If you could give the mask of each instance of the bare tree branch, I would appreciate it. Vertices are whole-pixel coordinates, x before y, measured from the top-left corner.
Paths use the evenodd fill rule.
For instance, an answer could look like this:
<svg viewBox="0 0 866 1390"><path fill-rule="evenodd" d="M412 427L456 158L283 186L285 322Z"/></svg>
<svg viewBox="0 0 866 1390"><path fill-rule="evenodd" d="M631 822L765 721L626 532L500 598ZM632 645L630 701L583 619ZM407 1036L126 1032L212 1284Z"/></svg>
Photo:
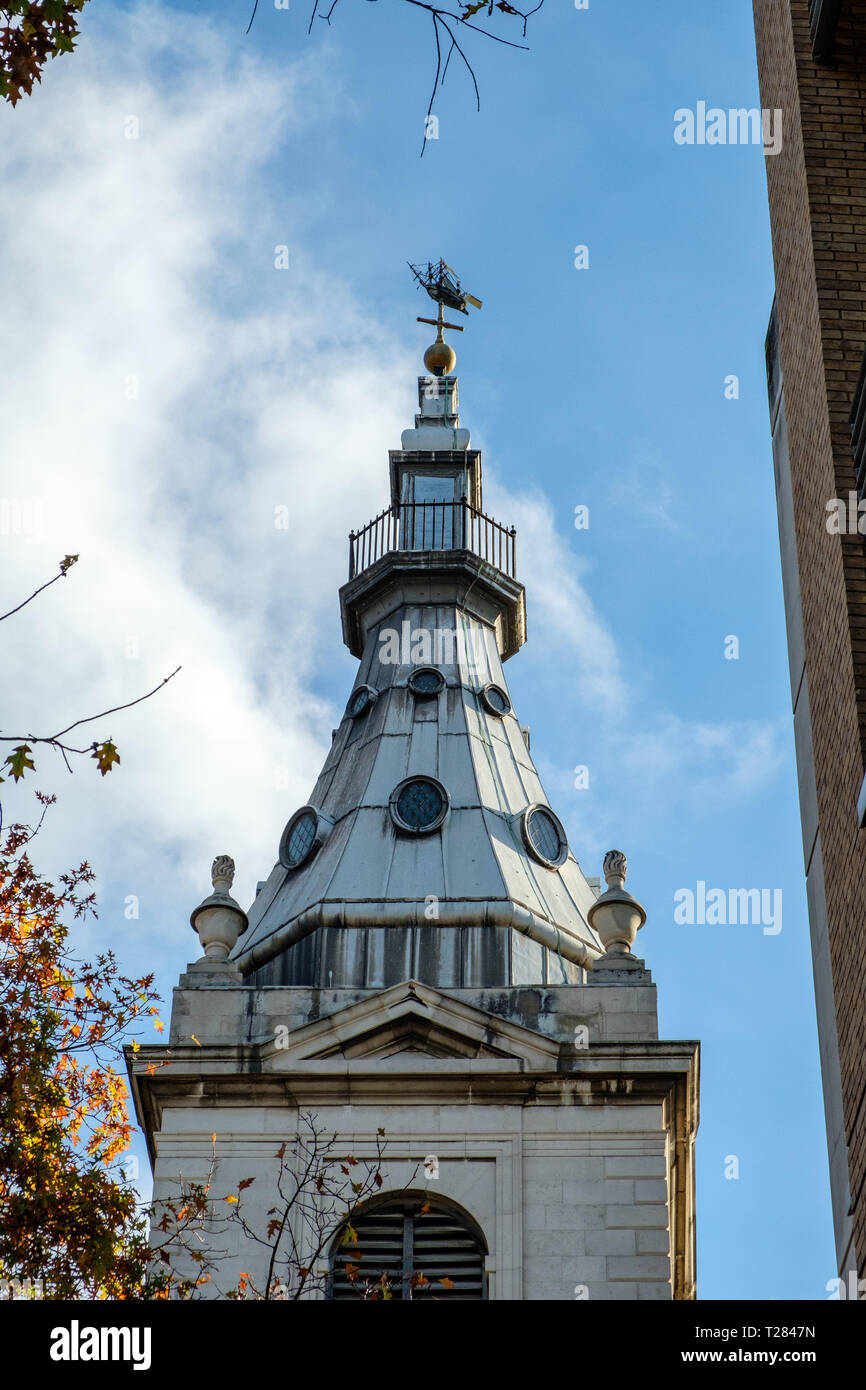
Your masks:
<svg viewBox="0 0 866 1390"><path fill-rule="evenodd" d="M97 715L86 717L76 721L52 736L38 736L30 734L15 736L0 736L0 741L35 744L39 743L51 745L70 752L79 753L90 751L92 744L83 749L71 747L60 742L61 738L73 729L89 722L104 718L111 714L130 708L150 698L167 684L183 668L179 665L170 675L166 677L154 688L140 697L119 706L103 711Z"/></svg>
<svg viewBox="0 0 866 1390"><path fill-rule="evenodd" d="M431 114L435 99L445 79L452 54L456 49L473 83L477 109L480 109L480 96L476 74L467 55L457 40L451 25L459 25L497 43L526 51L527 46L472 21L472 17L485 7L470 4L468 0L462 0L464 7L462 14L428 0L400 0L416 9L426 11L432 18L436 51L436 67L432 91L425 118L425 138L421 152L422 158L427 141L426 123ZM526 37L529 18L543 8L545 0L541 0L531 9L522 11L503 0L488 0L485 17L494 19L494 9L499 10L502 18L513 17L522 21L522 38ZM323 0L314 0L308 26L308 34L312 32L316 17L329 24L340 0L331 0L327 9L322 9ZM443 67L440 34L440 26L452 41ZM258 7L258 0L255 1L247 32L249 32ZM378 0L367 0L367 3L378 3Z"/></svg>
<svg viewBox="0 0 866 1390"><path fill-rule="evenodd" d="M49 741L53 742L80 725L106 717L111 714L130 708L150 698L165 685L182 669L180 665L170 675L166 677L155 687L144 695L124 704L107 710L97 715L80 719L61 730Z"/></svg>
<svg viewBox="0 0 866 1390"><path fill-rule="evenodd" d="M0 621L3 621L22 609L41 593L60 579L65 577L70 567L80 558L76 556L66 556L60 564L59 573L35 590L28 598L14 608L0 616Z"/></svg>
<svg viewBox="0 0 866 1390"><path fill-rule="evenodd" d="M278 1161L275 1185L278 1203L263 1215L270 1219L264 1232L259 1225L263 1218L246 1216L244 1190L260 1179L246 1178L232 1191L214 1191L219 1172L214 1139L206 1182L185 1182L181 1174L172 1184L180 1194L148 1207L155 1258L166 1272L154 1283L160 1297L200 1298L207 1283L221 1298L293 1301L327 1290L331 1271L323 1269L322 1258L340 1235L354 1266L347 1276L357 1296L366 1299L392 1298L391 1275L360 1269L361 1251L356 1249L353 1221L383 1186L384 1130L377 1132L375 1156L362 1160L337 1150L337 1135L318 1127L314 1114L300 1113L296 1135L283 1142L274 1156ZM245 1272L233 1287L221 1288L217 1282L227 1251L219 1248L220 1238L238 1230L268 1257L262 1275ZM410 1192L418 1173L418 1164L396 1194Z"/></svg>
<svg viewBox="0 0 866 1390"><path fill-rule="evenodd" d="M180 666L147 693L123 704L74 721L53 735L0 735L0 742L10 742L17 745L2 764L16 782L21 780L27 770L35 770L30 756L33 746L41 744L53 747L59 752L70 775L73 771L68 754L83 755L90 753L97 761L99 771L104 775L120 760L111 737L99 744L95 741L86 747L77 747L63 742L64 737L74 729L132 707L149 699L171 680L181 670ZM0 616L0 622L20 611L42 592L67 574L69 570L79 559L79 555L66 555L59 565L59 572L14 608Z"/></svg>

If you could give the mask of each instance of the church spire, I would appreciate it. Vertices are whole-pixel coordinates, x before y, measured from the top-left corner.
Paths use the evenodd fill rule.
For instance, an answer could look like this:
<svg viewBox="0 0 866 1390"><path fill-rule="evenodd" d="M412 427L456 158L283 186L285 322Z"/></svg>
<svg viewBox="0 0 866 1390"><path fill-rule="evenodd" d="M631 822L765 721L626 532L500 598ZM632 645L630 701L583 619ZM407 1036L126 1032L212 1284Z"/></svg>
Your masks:
<svg viewBox="0 0 866 1390"><path fill-rule="evenodd" d="M415 426L402 432L400 449L390 450L391 505L350 538L349 579L340 592L344 640L359 662L358 673L320 776L307 803L290 817L281 840L278 862L250 911L250 926L232 956L251 983L357 988L386 987L406 979L456 987L577 982L606 949L590 918L596 895L569 848L566 831L546 797L507 686L503 665L526 641L525 592L516 575L516 533L483 511L481 457L458 419L458 378L445 372L444 307L466 313L469 301L454 273L443 263L415 275L438 305L437 340L424 359L430 374L419 378Z"/></svg>
<svg viewBox="0 0 866 1390"><path fill-rule="evenodd" d="M461 1299L684 1298L694 1297L694 1133L697 1122L697 1044L659 1041L655 987L631 946L647 914L625 888L626 857L612 850L603 861L608 890L585 877L538 776L503 670L526 638L524 590L516 575L516 534L482 512L481 459L457 417L457 378L429 354L415 422L390 454L391 504L350 539L350 575L340 592L345 641L358 660L356 676L316 785L284 826L275 865L246 916L230 895L234 863L222 854L213 864L213 891L192 915L206 955L187 969L173 998L170 1044L129 1052L133 1091L154 1161L154 1200L172 1201L184 1172L207 1173L220 1153L213 1197L219 1203L246 1187L243 1227L229 1254L203 1231L203 1252L229 1289L279 1289L270 1296L346 1298L372 1290L410 1299L423 1287ZM314 1222L303 1205L286 1210L281 1251L258 1238L282 1200L282 1179L305 1153L304 1116L333 1151L376 1163L376 1194L368 1201L337 1200ZM422 1205L417 1190L421 1161L433 1187ZM273 1170L275 1135L288 1156ZM352 1222L349 1264L344 1216ZM450 294L463 293L448 267Z"/></svg>

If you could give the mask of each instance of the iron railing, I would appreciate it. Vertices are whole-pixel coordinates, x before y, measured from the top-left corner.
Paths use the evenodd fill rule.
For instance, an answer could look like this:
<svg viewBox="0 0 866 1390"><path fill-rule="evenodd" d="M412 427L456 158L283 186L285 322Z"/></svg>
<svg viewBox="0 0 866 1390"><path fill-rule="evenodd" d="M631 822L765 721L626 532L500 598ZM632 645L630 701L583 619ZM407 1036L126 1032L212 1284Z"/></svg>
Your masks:
<svg viewBox="0 0 866 1390"><path fill-rule="evenodd" d="M360 530L351 532L349 538L349 579L353 579L385 555L392 552L465 550L470 551L511 577L516 577L516 529L507 528L474 507L464 498L457 502L411 502L392 504Z"/></svg>

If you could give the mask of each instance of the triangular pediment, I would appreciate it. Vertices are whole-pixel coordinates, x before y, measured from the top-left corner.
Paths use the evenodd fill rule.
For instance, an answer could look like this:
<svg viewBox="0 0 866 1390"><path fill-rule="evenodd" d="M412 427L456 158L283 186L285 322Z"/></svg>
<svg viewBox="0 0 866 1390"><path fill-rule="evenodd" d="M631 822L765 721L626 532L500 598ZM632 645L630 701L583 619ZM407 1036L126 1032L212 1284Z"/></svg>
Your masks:
<svg viewBox="0 0 866 1390"><path fill-rule="evenodd" d="M268 1062L282 1070L303 1062L325 1061L339 1057L351 1060L366 1058L377 1060L404 1054L455 1059L495 1058L523 1061L534 1067L555 1065L559 1049L554 1042L520 1025L513 1024L434 987L410 980L350 1005L293 1031L280 1047L269 1055Z"/></svg>

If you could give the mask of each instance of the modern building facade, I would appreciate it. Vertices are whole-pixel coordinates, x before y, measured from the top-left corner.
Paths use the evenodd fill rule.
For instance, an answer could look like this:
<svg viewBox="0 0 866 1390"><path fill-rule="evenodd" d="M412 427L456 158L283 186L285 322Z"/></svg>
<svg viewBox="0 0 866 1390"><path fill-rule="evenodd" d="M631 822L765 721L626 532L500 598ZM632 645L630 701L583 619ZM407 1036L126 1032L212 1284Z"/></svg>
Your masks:
<svg viewBox="0 0 866 1390"><path fill-rule="evenodd" d="M866 837L866 520L859 515L866 484L866 4L854 0L754 0L761 105L782 112L783 148L766 161L777 292L766 343L768 377L804 848L838 1267L840 1275L866 1272Z"/></svg>
<svg viewBox="0 0 866 1390"><path fill-rule="evenodd" d="M526 639L526 594L516 575L516 535L483 512L481 461L457 415L457 383L441 333L419 381L419 411L390 460L391 503L379 517L350 538L350 577L340 593L344 639L360 666L316 787L284 828L277 861L247 914L230 897L233 863L225 856L214 863L214 891L192 915L206 954L180 977L167 1047L142 1048L129 1059L138 1116L149 1141L157 1200L171 1198L179 1175L204 1181L215 1152L214 1193L233 1193L243 1181L246 1218L264 1236L276 1207L274 1152L308 1114L359 1162L374 1160L384 1133L383 1181L353 1221L349 1256L338 1221L320 1250L300 1222L293 1234L313 1297L356 1297L351 1268L374 1281L386 1273L393 1298L416 1296L433 1286L437 1298L531 1300L695 1298L694 1142L698 1117L698 1044L658 1039L656 986L632 946L646 913L625 888L626 859L614 850L605 857L606 891L583 873L542 787L502 669ZM267 1249L243 1238L228 1250L222 1283L244 1274L266 1284Z"/></svg>

